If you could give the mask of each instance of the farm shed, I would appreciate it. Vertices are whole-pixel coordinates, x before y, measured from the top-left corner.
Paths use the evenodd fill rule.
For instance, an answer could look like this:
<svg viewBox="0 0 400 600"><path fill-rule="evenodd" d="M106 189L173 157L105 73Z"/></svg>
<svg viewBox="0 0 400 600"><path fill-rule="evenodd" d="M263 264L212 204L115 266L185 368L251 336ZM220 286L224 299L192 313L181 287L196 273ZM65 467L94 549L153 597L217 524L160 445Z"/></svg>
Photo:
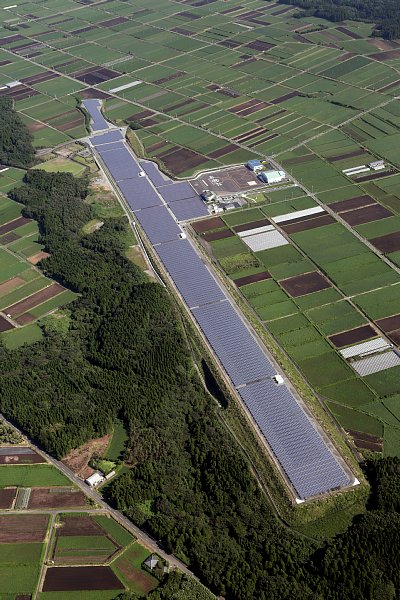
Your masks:
<svg viewBox="0 0 400 600"><path fill-rule="evenodd" d="M271 170L273 171L264 171L259 175L259 179L265 183L271 184L272 183L278 183L284 180L287 174L283 171Z"/></svg>

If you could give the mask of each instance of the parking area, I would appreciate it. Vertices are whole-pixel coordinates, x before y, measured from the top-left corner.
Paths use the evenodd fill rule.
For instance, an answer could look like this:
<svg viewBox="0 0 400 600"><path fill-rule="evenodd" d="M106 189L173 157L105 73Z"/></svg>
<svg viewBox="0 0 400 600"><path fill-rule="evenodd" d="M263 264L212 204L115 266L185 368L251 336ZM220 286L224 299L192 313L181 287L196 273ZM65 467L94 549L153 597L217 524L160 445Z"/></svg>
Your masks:
<svg viewBox="0 0 400 600"><path fill-rule="evenodd" d="M263 185L258 179L255 174L244 166L236 166L238 167L226 168L206 173L200 174L190 182L196 191L200 194L205 190L210 190L219 194L228 193L234 193L252 190L258 187L263 187Z"/></svg>

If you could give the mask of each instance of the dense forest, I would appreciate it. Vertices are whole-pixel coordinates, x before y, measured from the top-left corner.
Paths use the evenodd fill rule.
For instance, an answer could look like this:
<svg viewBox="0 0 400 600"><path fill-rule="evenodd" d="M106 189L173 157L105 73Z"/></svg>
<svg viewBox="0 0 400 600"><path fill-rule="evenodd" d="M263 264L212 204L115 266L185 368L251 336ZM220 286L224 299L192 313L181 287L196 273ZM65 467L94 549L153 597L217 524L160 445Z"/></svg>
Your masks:
<svg viewBox="0 0 400 600"><path fill-rule="evenodd" d="M22 168L31 166L34 159L34 149L32 145L32 137L22 121L20 116L13 110L13 103L11 98L4 96L0 98L0 164Z"/></svg>
<svg viewBox="0 0 400 600"><path fill-rule="evenodd" d="M371 22L377 25L372 35L380 36L390 40L400 37L400 3L396 0L359 0L335 0L331 1L323 0L279 0L285 4L291 4L303 9L296 16L301 17L314 16L336 22L348 20Z"/></svg>
<svg viewBox="0 0 400 600"><path fill-rule="evenodd" d="M124 420L131 434L127 457L132 467L108 486L108 500L163 543L166 549L181 556L213 591L233 600L392 600L399 591L400 498L399 461L395 458L371 464L368 471L374 490L367 513L357 517L346 533L324 544L316 543L280 525L241 455L217 419L213 407L194 370L176 311L165 289L152 282L124 257L125 220L109 219L94 233L82 235L82 225L92 217L90 206L84 203L88 183L68 175L31 171L26 175L24 184L10 195L25 205L25 213L38 220L43 241L51 255L42 265L46 273L81 294L72 306L69 332L64 336L49 329L43 341L12 352L0 347L2 378L0 382L1 411L20 425L43 446L58 458L88 438L109 432L116 414ZM172 581L149 597L158 600L182 598L183 591Z"/></svg>

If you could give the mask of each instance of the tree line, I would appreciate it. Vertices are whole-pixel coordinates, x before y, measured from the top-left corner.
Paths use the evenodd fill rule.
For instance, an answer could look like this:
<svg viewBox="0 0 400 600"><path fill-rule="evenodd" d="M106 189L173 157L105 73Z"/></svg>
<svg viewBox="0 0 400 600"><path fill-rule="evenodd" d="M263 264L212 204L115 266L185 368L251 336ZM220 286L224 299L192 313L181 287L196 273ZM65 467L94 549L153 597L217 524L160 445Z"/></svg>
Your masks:
<svg viewBox="0 0 400 600"><path fill-rule="evenodd" d="M0 98L0 164L22 168L31 167L34 161L35 152L32 143L33 139L18 113L13 110L13 100L5 95Z"/></svg>
<svg viewBox="0 0 400 600"><path fill-rule="evenodd" d="M370 22L377 24L372 35L391 40L400 37L400 3L396 0L364 0L361 2L358 0L333 0L331 3L326 0L279 0L285 4L294 5L302 9L294 16L299 18L313 16L335 22L339 22L347 20Z"/></svg>

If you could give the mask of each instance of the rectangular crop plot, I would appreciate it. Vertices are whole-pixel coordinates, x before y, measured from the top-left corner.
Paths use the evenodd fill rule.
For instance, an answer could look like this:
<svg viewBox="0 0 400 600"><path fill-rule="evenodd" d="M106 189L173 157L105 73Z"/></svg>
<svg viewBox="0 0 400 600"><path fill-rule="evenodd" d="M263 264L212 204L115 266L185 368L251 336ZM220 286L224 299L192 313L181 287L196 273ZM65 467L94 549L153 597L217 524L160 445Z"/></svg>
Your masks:
<svg viewBox="0 0 400 600"><path fill-rule="evenodd" d="M360 327L334 335L333 335L328 338L335 347L340 348L352 344L361 342L367 340L376 336L377 334L375 330L369 325L365 325Z"/></svg>
<svg viewBox="0 0 400 600"><path fill-rule="evenodd" d="M17 316L46 301L61 293L65 288L57 283L55 283L35 293L21 301L15 304L4 309L4 312L11 315L13 317Z"/></svg>
<svg viewBox="0 0 400 600"><path fill-rule="evenodd" d="M400 328L400 314L397 314L392 316L381 319L376 321L376 324L385 332L391 332Z"/></svg>
<svg viewBox="0 0 400 600"><path fill-rule="evenodd" d="M329 288L331 285L329 281L319 272L315 271L315 272L308 273L290 278L279 282L283 289L293 297L301 296Z"/></svg>
<svg viewBox="0 0 400 600"><path fill-rule="evenodd" d="M382 252L386 254L400 250L400 232L393 233L377 237L370 240L371 243Z"/></svg>
<svg viewBox="0 0 400 600"><path fill-rule="evenodd" d="M330 208L338 213L359 208L376 204L375 200L371 197L367 195L362 195L364 196L359 196L351 199L343 200L329 204Z"/></svg>
<svg viewBox="0 0 400 600"><path fill-rule="evenodd" d="M13 502L16 494L16 488L12 487L8 488L0 489L0 510L12 508L11 507Z"/></svg>
<svg viewBox="0 0 400 600"><path fill-rule="evenodd" d="M148 208L137 212L136 217L140 223L146 234L152 244L158 244L179 239L179 236L182 232L180 228L173 218L168 210L165 206L155 206L157 207Z"/></svg>
<svg viewBox="0 0 400 600"><path fill-rule="evenodd" d="M179 240L157 246L157 252L164 266L169 273L179 291L189 308L225 299L225 295L208 269L187 240Z"/></svg>
<svg viewBox="0 0 400 600"><path fill-rule="evenodd" d="M272 278L271 277L271 274L267 271L262 271L251 275L245 276L244 276L234 280L234 283L239 287L243 286L268 279Z"/></svg>
<svg viewBox="0 0 400 600"><path fill-rule="evenodd" d="M29 447L0 447L0 465L5 464L36 464L45 462L44 458L37 453Z"/></svg>
<svg viewBox="0 0 400 600"><path fill-rule="evenodd" d="M309 230L312 229L317 228L334 223L336 223L335 219L329 214L325 214L323 215L314 217L310 219L290 224L285 224L281 225L282 229L288 234L291 234Z"/></svg>
<svg viewBox="0 0 400 600"><path fill-rule="evenodd" d="M47 569L43 586L43 591L59 591L100 590L116 590L123 589L124 586L111 569L111 567L99 566L87 567L53 567Z"/></svg>
<svg viewBox="0 0 400 600"><path fill-rule="evenodd" d="M44 540L47 529L48 521L48 515L36 514L29 515L25 514L16 515L10 514L5 515L0 515L0 543L34 542L41 542Z"/></svg>
<svg viewBox="0 0 400 600"><path fill-rule="evenodd" d="M240 394L284 471L295 489L300 500L307 498L350 484L349 478L342 467L329 449L322 437L286 386L277 386L271 379L248 385L241 389Z"/></svg>
<svg viewBox="0 0 400 600"><path fill-rule="evenodd" d="M254 235L247 236L243 238L243 242L252 250L256 252L269 249L278 247L289 244L285 237L277 230L274 230L261 233Z"/></svg>
<svg viewBox="0 0 400 600"><path fill-rule="evenodd" d="M260 228L271 224L270 220L268 219L259 219L261 220L253 221L248 223L244 223L239 225L234 226L233 229L236 233L241 233Z"/></svg>
<svg viewBox="0 0 400 600"><path fill-rule="evenodd" d="M207 231L221 228L226 226L224 222L220 217L211 217L213 218L202 220L192 224L192 228L199 234Z"/></svg>
<svg viewBox="0 0 400 600"><path fill-rule="evenodd" d="M82 507L86 506L86 498L83 492L69 487L61 487L57 488L40 488L32 489L29 499L28 509L53 508L59 508Z"/></svg>
<svg viewBox="0 0 400 600"><path fill-rule="evenodd" d="M0 315L0 333L6 331L10 330L14 328L14 325L12 324L8 321L4 317Z"/></svg>
<svg viewBox="0 0 400 600"><path fill-rule="evenodd" d="M275 371L273 367L257 342L230 302L226 301L203 306L192 310L194 316L212 348L235 386L237 386L273 375Z"/></svg>
<svg viewBox="0 0 400 600"><path fill-rule="evenodd" d="M354 226L369 222L383 219L388 217L393 216L393 213L384 207L379 204L373 204L373 205L366 207L354 210L348 211L345 213L341 214L342 219L346 221L349 225Z"/></svg>
<svg viewBox="0 0 400 600"><path fill-rule="evenodd" d="M234 236L234 233L229 229L221 229L221 230L206 232L200 237L206 241L215 241L221 239L223 239Z"/></svg>

